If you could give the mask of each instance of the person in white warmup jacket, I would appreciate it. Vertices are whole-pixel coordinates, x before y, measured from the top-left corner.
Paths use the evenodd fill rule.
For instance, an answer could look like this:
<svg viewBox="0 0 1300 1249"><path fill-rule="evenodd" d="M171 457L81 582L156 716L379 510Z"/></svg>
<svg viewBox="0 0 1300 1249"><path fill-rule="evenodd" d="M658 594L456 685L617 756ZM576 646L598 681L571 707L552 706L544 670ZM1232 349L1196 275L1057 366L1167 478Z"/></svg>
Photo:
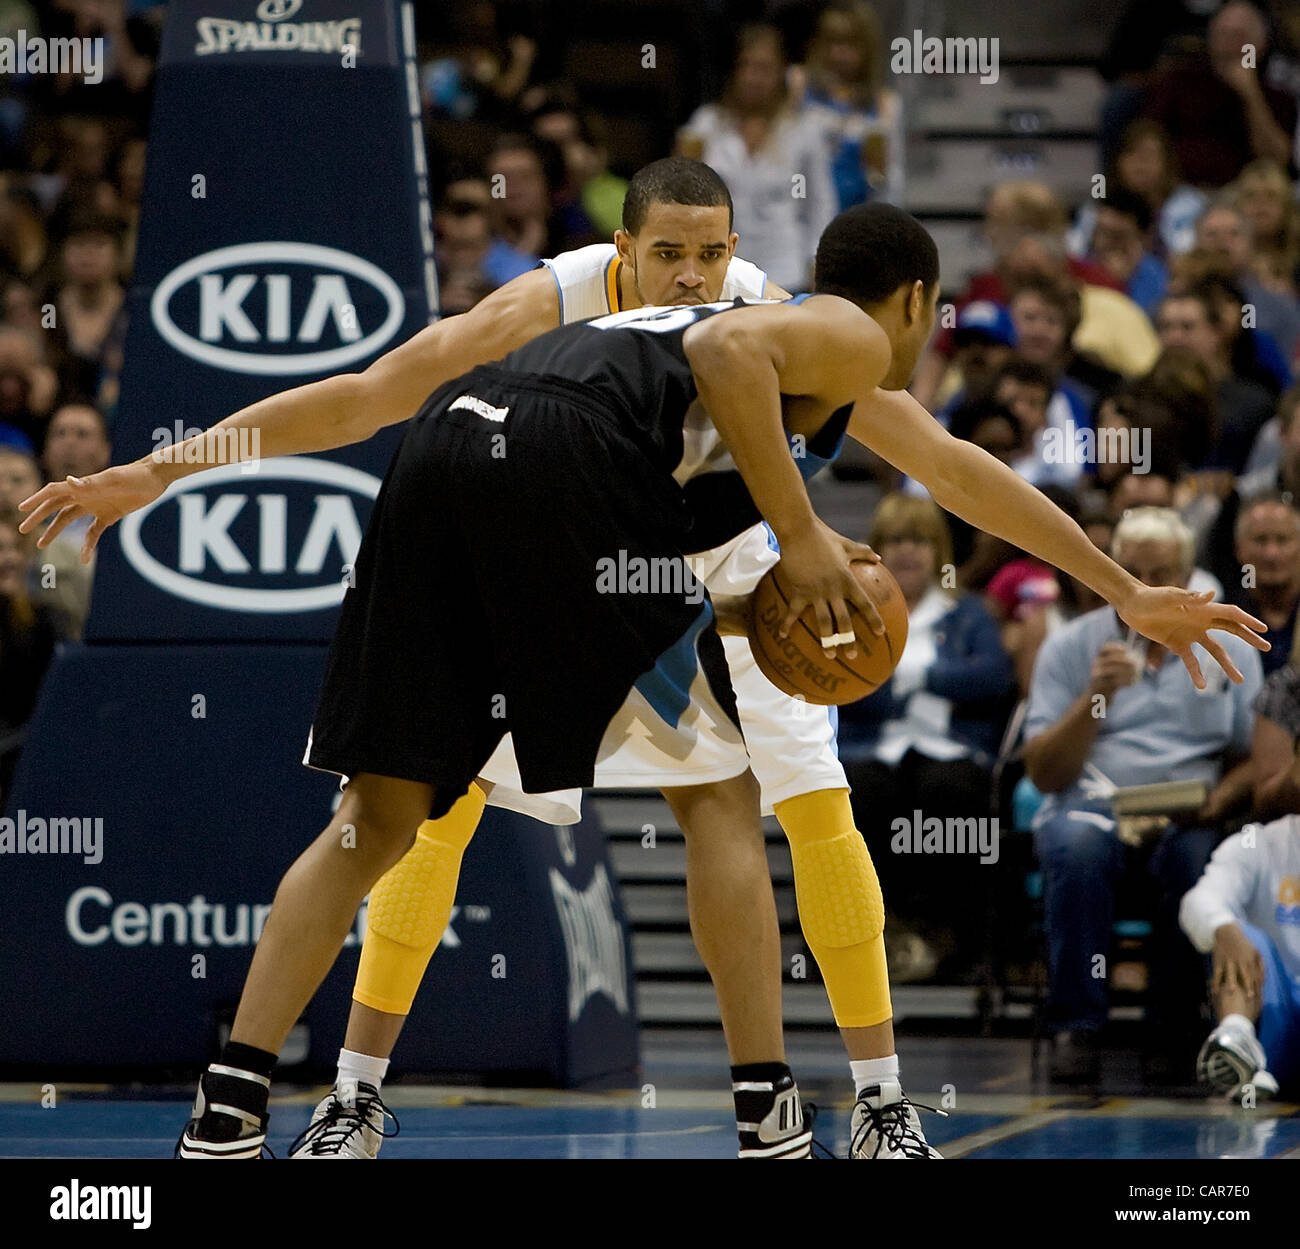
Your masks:
<svg viewBox="0 0 1300 1249"><path fill-rule="evenodd" d="M1200 880L1182 899L1179 918L1182 929L1200 952L1213 955L1212 998L1218 1023L1202 1047L1198 1060L1198 1077L1214 1089L1245 1105L1277 1095L1280 1089L1293 1096L1300 1092L1300 815L1292 814L1264 825L1251 824L1224 841L1214 853Z"/></svg>

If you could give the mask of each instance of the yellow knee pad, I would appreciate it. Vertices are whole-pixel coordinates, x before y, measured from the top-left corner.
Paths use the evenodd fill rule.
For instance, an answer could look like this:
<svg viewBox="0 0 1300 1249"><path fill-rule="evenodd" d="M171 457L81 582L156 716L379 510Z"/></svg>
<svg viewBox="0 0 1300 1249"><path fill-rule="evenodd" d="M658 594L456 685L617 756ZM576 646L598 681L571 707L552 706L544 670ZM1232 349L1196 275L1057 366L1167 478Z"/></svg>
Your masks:
<svg viewBox="0 0 1300 1249"><path fill-rule="evenodd" d="M847 790L820 790L778 803L774 810L790 843L800 921L804 936L821 970L837 1024L842 1027L871 1027L892 1018L883 938L884 926L884 899L870 854L854 824Z"/></svg>
<svg viewBox="0 0 1300 1249"><path fill-rule="evenodd" d="M427 965L450 919L463 854L481 817L485 802L483 791L474 785L442 819L421 824L411 850L373 886L367 913L367 929L353 995L354 1000L382 1012L408 1014Z"/></svg>
<svg viewBox="0 0 1300 1249"><path fill-rule="evenodd" d="M883 896L872 860L860 833L854 828L847 790L822 790L779 803L775 811L791 845L800 920L808 940L836 948L859 944L882 936L884 928Z"/></svg>

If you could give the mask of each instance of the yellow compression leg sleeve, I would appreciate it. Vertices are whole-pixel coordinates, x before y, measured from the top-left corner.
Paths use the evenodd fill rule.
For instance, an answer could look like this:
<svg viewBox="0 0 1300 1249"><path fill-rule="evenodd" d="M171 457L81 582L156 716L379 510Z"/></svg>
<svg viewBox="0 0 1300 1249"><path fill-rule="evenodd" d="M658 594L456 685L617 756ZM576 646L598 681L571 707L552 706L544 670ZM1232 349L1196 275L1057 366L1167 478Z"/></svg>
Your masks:
<svg viewBox="0 0 1300 1249"><path fill-rule="evenodd" d="M884 943L884 903L879 881L864 840L854 824L848 789L827 789L801 795L776 804L775 813L790 843L799 914L803 934L820 968L837 1024L845 1028L872 1027L893 1018Z"/></svg>
<svg viewBox="0 0 1300 1249"><path fill-rule="evenodd" d="M481 818L486 801L484 792L473 783L465 795L440 820L423 822L412 847L374 886L370 895L366 930L352 999L361 1004L391 1014L408 1015L427 965L450 920L462 857Z"/></svg>

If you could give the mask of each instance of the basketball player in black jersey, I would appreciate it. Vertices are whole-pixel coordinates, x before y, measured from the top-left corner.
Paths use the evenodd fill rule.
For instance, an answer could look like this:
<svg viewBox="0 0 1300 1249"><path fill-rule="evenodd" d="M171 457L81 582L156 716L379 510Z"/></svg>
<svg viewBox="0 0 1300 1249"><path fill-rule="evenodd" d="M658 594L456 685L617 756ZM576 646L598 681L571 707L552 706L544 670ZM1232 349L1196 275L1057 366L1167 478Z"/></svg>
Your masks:
<svg viewBox="0 0 1300 1249"><path fill-rule="evenodd" d="M692 698L705 688L725 714L729 694L708 607L688 584L654 594L601 594L595 562L613 554L671 561L690 549L691 514L681 487L722 463L739 474L748 497L735 505L737 533L760 513L780 541L784 581L793 588L787 625L811 603L824 639L853 635L849 602L875 616L848 564L866 552L816 519L788 440L836 433L835 421L927 488L940 505L1074 575L1104 596L1133 628L1178 653L1203 687L1193 642L1241 680L1209 629L1231 631L1264 650L1262 621L1176 587L1145 588L1106 557L1050 502L984 451L953 439L902 391L933 325L938 276L927 271L934 244L906 213L873 204L839 216L819 244L815 296L801 303L636 311L558 330L434 393L412 422L376 504L333 644L308 761L351 777L335 818L286 873L256 952L223 1061L207 1071L179 1152L190 1157L256 1157L265 1139L268 1082L276 1053L338 953L362 897L410 845L420 821L446 811L473 779L507 725L491 715L491 696L503 691L525 788L540 791L586 784L606 726L648 674L664 674L687 653ZM54 483L34 497L34 519L91 514L98 532L128 509L119 498ZM903 275L897 285L899 313L887 330L861 310L862 274L869 261ZM339 851L344 825L355 829L355 848Z"/></svg>

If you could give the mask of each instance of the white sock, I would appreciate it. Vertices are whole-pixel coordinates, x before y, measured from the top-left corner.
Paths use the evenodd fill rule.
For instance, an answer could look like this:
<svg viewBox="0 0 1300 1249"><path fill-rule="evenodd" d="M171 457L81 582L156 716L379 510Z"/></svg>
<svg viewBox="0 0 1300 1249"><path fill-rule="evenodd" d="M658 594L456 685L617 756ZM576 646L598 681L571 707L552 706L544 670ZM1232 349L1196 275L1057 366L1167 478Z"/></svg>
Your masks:
<svg viewBox="0 0 1300 1249"><path fill-rule="evenodd" d="M1256 1039L1255 1028L1253 1022L1245 1016L1238 1013L1231 1013L1222 1019L1219 1026L1243 1031L1252 1039Z"/></svg>
<svg viewBox="0 0 1300 1249"><path fill-rule="evenodd" d="M864 1087L878 1083L881 1079L898 1077L900 1069L897 1053L881 1058L851 1061L850 1066L855 1085L855 1096L860 1095Z"/></svg>
<svg viewBox="0 0 1300 1249"><path fill-rule="evenodd" d="M344 1048L340 1050L338 1065L338 1083L348 1080L371 1085L378 1091L381 1087L389 1065L389 1060L358 1053Z"/></svg>

